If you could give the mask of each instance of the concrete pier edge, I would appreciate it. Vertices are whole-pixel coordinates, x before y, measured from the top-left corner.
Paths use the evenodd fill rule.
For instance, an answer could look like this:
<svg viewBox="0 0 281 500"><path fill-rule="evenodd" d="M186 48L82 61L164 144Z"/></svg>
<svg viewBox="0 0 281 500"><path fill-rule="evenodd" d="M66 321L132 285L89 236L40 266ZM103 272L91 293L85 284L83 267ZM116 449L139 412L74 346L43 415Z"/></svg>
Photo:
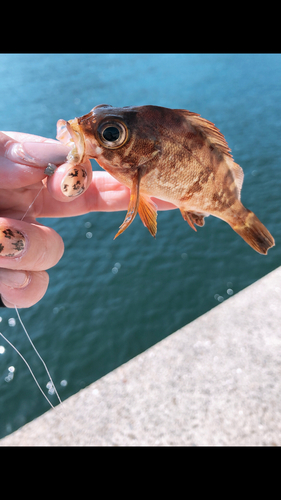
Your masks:
<svg viewBox="0 0 281 500"><path fill-rule="evenodd" d="M128 362L69 398L61 405L47 412L0 441L0 446L168 446L240 446L281 446L281 266L255 283L238 293Z"/></svg>

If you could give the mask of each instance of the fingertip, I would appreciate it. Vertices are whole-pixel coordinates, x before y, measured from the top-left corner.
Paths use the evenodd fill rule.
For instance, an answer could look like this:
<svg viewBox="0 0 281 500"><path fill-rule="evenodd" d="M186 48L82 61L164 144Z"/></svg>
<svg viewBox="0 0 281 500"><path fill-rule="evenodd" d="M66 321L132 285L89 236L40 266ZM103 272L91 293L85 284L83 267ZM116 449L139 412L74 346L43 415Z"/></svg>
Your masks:
<svg viewBox="0 0 281 500"><path fill-rule="evenodd" d="M46 292L48 287L49 281L49 274L45 271L37 271L35 272L30 272L30 278L28 284L24 287L13 287L9 286L1 285L1 299L5 307L9 308L13 308L16 306L19 308L26 308L30 307L34 305L42 299Z"/></svg>
<svg viewBox="0 0 281 500"><path fill-rule="evenodd" d="M78 165L74 165L67 162L61 165L56 169L54 174L47 179L47 187L49 192L54 199L64 202L68 202L82 195L88 188L91 183L92 177L92 167L90 162L88 159L85 163Z"/></svg>

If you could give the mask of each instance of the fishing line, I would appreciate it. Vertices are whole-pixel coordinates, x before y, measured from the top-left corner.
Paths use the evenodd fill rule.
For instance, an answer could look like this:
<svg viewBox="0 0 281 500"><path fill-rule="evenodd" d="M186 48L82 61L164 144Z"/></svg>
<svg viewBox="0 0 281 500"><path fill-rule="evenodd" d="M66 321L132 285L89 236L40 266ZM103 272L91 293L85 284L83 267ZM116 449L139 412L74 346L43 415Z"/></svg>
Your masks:
<svg viewBox="0 0 281 500"><path fill-rule="evenodd" d="M24 325L16 305L14 305L18 319L30 343L36 354L42 363L47 374L52 387L58 399L60 406L62 402L51 376L46 364L36 348L29 335ZM0 332L1 337L10 345L25 363L37 386L42 394L49 404L52 409L54 409L54 406L46 395L39 383L28 362L16 347ZM32 206L42 191L45 187L43 184L41 188L20 220L23 221ZM48 166L45 172L49 177L54 173L56 166L52 164L48 164ZM70 431L73 438L75 441L75 435L70 427ZM64 423L64 419L58 414L60 420Z"/></svg>
<svg viewBox="0 0 281 500"><path fill-rule="evenodd" d="M29 335L24 325L19 313L18 309L15 304L14 307L20 323L30 343L36 354L42 363L47 374L52 387L58 399L60 404L62 403L61 399L56 388L49 371L46 364L36 348ZM25 363L29 370L36 384L43 395L51 407L51 408L55 408L51 402L44 392L36 378L30 366L24 357L12 343L0 332L0 334L5 341L13 348ZM40 194L45 187L44 183L20 220L23 221L30 209L33 205Z"/></svg>
<svg viewBox="0 0 281 500"><path fill-rule="evenodd" d="M36 384L43 395L48 402L51 407L54 408L54 407L44 392L37 380L30 366L24 357L12 343L0 332L0 334L5 341L12 347L21 358L24 362L28 368Z"/></svg>
<svg viewBox="0 0 281 500"><path fill-rule="evenodd" d="M24 221L23 220L26 216L32 206L44 188L45 187L44 184L42 186L35 197L32 202L29 206L24 214L20 220L20 221Z"/></svg>
<svg viewBox="0 0 281 500"><path fill-rule="evenodd" d="M21 318L18 310L16 306L15 305L15 309L20 323L31 345L38 357L42 363L48 376L53 388L56 395L59 401L59 403L62 403L61 399L58 393L56 388L49 371L46 364L36 348L29 335L25 327ZM52 407L54 406L52 405L51 405Z"/></svg>

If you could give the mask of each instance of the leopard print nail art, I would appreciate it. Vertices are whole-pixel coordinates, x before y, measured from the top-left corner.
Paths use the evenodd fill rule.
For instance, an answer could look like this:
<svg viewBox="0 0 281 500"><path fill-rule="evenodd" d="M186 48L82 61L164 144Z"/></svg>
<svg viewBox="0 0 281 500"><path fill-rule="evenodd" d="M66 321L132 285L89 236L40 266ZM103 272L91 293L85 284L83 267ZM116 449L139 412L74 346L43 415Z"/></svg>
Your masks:
<svg viewBox="0 0 281 500"><path fill-rule="evenodd" d="M0 228L0 256L8 257L12 257L16 256L24 249L25 243L25 239L23 234L19 231L13 229L7 228Z"/></svg>
<svg viewBox="0 0 281 500"><path fill-rule="evenodd" d="M63 180L61 185L62 191L66 196L70 197L74 197L79 195L83 193L86 187L87 183L87 173L85 169L79 168L72 168L68 173Z"/></svg>

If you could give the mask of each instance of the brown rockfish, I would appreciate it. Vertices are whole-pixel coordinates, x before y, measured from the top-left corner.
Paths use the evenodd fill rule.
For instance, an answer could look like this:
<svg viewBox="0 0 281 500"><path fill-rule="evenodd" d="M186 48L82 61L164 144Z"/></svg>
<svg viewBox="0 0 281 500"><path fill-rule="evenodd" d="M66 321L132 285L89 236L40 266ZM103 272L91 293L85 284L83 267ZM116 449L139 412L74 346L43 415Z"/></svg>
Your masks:
<svg viewBox="0 0 281 500"><path fill-rule="evenodd" d="M157 207L150 197L158 198L170 202L179 208L183 217L195 231L195 225L204 226L204 216L212 215L225 221L257 252L264 254L274 245L273 237L252 211L245 208L239 199L243 181L243 169L234 162L225 138L214 124L195 113L180 109L171 109L150 105L145 106L117 108L107 105L97 105L87 115L69 121L59 120L57 138L63 142L73 146L67 161L77 164L88 158L93 158L107 171L119 181L130 188L131 194L127 215L116 236L122 233L134 219L138 212L143 223L154 237L157 229Z"/></svg>

